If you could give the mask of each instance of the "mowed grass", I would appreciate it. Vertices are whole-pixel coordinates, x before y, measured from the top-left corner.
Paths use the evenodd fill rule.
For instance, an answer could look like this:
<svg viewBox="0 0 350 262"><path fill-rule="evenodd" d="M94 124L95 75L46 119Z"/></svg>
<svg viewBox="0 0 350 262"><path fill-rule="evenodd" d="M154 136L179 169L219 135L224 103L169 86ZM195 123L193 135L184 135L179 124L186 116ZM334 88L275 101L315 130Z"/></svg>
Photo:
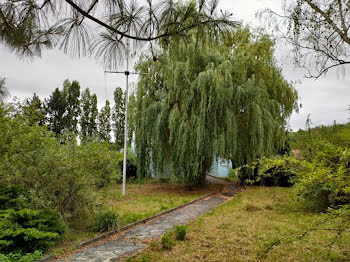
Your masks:
<svg viewBox="0 0 350 262"><path fill-rule="evenodd" d="M350 261L350 232L344 233L341 240L337 239L337 233L327 230L333 226L325 221L325 215L309 213L299 209L297 205L291 203L291 194L293 189L277 188L249 187L246 191L192 222L188 226L188 233L184 241L178 241L173 249L169 251L162 249L158 241L154 241L147 250L134 257L125 259L129 261Z"/></svg>
<svg viewBox="0 0 350 262"><path fill-rule="evenodd" d="M219 191L223 187L219 185L208 185L203 188L199 188L191 190L184 186L178 185L174 186L169 183L162 183L156 180L150 180L139 184L135 183L131 184L127 184L126 191L126 196L122 196L122 184L113 185L103 188L95 192L95 212L102 210L108 210L117 214L119 218L119 227L123 226L136 221L156 214L189 202L203 196ZM49 252L58 255L73 251L79 243L97 236L101 233L94 230L94 210L86 217L82 217L79 221L79 226L80 230L69 229L62 238Z"/></svg>
<svg viewBox="0 0 350 262"><path fill-rule="evenodd" d="M127 187L127 192L126 196L122 196L121 192L122 190L121 185L111 186L100 190L97 194L97 205L101 208L106 208L118 214L120 218L120 226L122 226L167 210L187 203L198 198L220 190L222 186L218 185L208 185L204 188L199 188L191 190L184 186L179 185L175 186L168 183L162 183L154 181L151 181L145 184L129 184Z"/></svg>

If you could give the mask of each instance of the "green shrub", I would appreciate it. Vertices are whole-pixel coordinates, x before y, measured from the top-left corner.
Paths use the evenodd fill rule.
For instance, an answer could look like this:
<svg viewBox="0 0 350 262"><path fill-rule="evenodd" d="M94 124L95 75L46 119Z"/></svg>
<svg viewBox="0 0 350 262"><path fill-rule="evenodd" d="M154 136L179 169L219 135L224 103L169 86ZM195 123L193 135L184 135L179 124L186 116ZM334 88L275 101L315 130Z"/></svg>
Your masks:
<svg viewBox="0 0 350 262"><path fill-rule="evenodd" d="M29 204L23 196L19 194L22 190L17 187L7 187L2 184L0 194L0 199L4 199L10 195L9 192L15 193L11 197L4 201L4 205L2 206L7 208L0 210L0 252L10 253L11 252L33 252L37 250L44 250L48 248L66 229L65 225L56 212L52 210L37 210L29 209ZM21 203L20 207L17 203ZM15 200L20 199L20 202Z"/></svg>
<svg viewBox="0 0 350 262"><path fill-rule="evenodd" d="M161 244L163 248L167 249L171 249L175 244L175 240L180 240L180 241L184 240L187 232L187 226L185 225L177 225L175 226L165 234L162 236L161 240Z"/></svg>
<svg viewBox="0 0 350 262"><path fill-rule="evenodd" d="M0 129L0 137L3 137L7 144L0 143L0 182L21 186L26 192L31 202L31 206L37 209L46 209L44 208L56 209L67 221L75 216L80 215L86 210L91 198L89 183L90 179L86 173L82 168L84 165L83 160L77 146L73 143L68 143L61 145L52 132L49 132L45 127L35 126L27 126L14 119L7 119L7 129Z"/></svg>
<svg viewBox="0 0 350 262"><path fill-rule="evenodd" d="M170 249L175 245L175 241L173 237L173 231L170 231L168 232L162 236L161 241L162 247L166 249Z"/></svg>
<svg viewBox="0 0 350 262"><path fill-rule="evenodd" d="M97 225L97 229L100 231L110 230L114 228L118 227L119 223L119 218L116 214L115 212L105 210L97 213L96 218Z"/></svg>
<svg viewBox="0 0 350 262"><path fill-rule="evenodd" d="M336 208L341 206L350 204L350 149L339 147L321 139L313 141L313 148L316 149L311 160L302 156L290 157L277 157L270 159L262 159L259 163L259 179L265 179L269 170L278 167L283 169L285 173L297 174L292 178L291 182L295 183L295 192L296 198L300 204L309 210L317 212L324 212L331 208Z"/></svg>
<svg viewBox="0 0 350 262"><path fill-rule="evenodd" d="M23 195L23 188L22 188L18 186L7 186L3 184L0 184L0 210L13 209L17 210L21 208L24 208L27 204L27 200Z"/></svg>
<svg viewBox="0 0 350 262"><path fill-rule="evenodd" d="M64 232L64 224L59 221L57 215L51 211L40 211L29 209L24 209L17 211L9 209L0 213L0 251L3 252L20 251L31 252L35 250L46 250L52 243L55 240Z"/></svg>
<svg viewBox="0 0 350 262"><path fill-rule="evenodd" d="M236 172L236 169L234 169L230 168L228 172L227 177L223 178L226 180L232 182L238 182L239 180L238 176Z"/></svg>
<svg viewBox="0 0 350 262"><path fill-rule="evenodd" d="M37 260L41 258L42 256L42 252L40 251L35 251L32 253L28 253L23 255L20 253L11 253L6 255L4 254L0 254L0 261L3 262L32 262Z"/></svg>
<svg viewBox="0 0 350 262"><path fill-rule="evenodd" d="M238 178L241 184L246 185L248 184L253 185L266 186L271 187L273 186L290 187L294 184L295 174L290 170L285 161L279 161L282 159L289 159L286 157L274 157L276 158L269 159L261 158L258 162L251 165L246 165L238 169Z"/></svg>
<svg viewBox="0 0 350 262"><path fill-rule="evenodd" d="M84 145L85 146L80 146L79 149L82 153L82 160L85 164L81 167L85 170L86 174L91 174L92 180L93 178L92 184L100 188L110 184L114 181L115 183L121 177L121 173L119 169L118 163L116 159L119 152L111 151L109 143L95 143L91 142Z"/></svg>
<svg viewBox="0 0 350 262"><path fill-rule="evenodd" d="M0 135L1 139L0 148L0 183L22 186L26 193L33 209L54 209L72 226L76 225L75 221L90 214L93 202L93 188L103 186L117 180L119 176L118 162L116 162L117 152L110 149L108 144L102 144L88 143L83 146L78 146L75 140L67 141L63 144L55 138L55 134L49 131L43 126L30 126L10 115L8 107L0 106Z"/></svg>
<svg viewBox="0 0 350 262"><path fill-rule="evenodd" d="M175 236L176 240L180 240L180 241L184 240L187 232L187 226L185 225L178 225L174 227Z"/></svg>
<svg viewBox="0 0 350 262"><path fill-rule="evenodd" d="M336 207L350 204L350 149L339 147L323 140L318 140L314 147L318 149L315 156L311 162L302 161L301 164L306 171L301 173L296 186L298 198L302 202L304 206L311 210L318 212L324 212L330 207Z"/></svg>
<svg viewBox="0 0 350 262"><path fill-rule="evenodd" d="M326 167L315 166L314 170L310 170L310 172L304 175L300 178L296 184L296 193L300 202L308 209L313 211L320 212L325 212L330 207L336 207L348 204L350 204L350 180L349 175L345 173L341 166L337 172L335 172Z"/></svg>

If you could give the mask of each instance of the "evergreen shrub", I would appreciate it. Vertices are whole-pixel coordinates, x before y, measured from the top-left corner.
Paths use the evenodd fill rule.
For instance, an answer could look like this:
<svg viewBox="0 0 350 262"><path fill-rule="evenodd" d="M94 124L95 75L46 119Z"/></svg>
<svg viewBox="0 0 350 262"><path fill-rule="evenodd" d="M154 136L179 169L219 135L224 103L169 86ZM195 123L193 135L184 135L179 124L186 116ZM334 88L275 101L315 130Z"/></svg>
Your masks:
<svg viewBox="0 0 350 262"><path fill-rule="evenodd" d="M39 250L46 250L61 234L65 232L66 226L62 220L54 210L44 209L46 210L37 210L29 208L29 204L25 197L18 192L24 192L17 187L7 187L4 185L0 185L0 198L3 204L0 208L0 252L6 254L15 252L16 253L30 253Z"/></svg>

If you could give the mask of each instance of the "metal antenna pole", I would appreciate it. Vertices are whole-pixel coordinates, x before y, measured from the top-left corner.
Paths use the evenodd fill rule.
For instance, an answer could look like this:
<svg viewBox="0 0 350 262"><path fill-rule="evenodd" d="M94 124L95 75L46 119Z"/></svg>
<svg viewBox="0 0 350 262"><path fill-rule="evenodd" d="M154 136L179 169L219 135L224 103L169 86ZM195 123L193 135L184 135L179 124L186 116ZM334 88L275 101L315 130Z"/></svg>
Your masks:
<svg viewBox="0 0 350 262"><path fill-rule="evenodd" d="M147 75L150 73L147 73L129 72L129 63L130 43L128 38L126 45L127 43L126 50L126 71L104 71L104 73L123 74L125 74L126 78L126 82L125 101L125 109L124 116L125 114L124 127L124 141L123 160L123 180L122 191L122 195L126 195L126 177L127 157L127 148L128 128L128 102L129 82L129 75Z"/></svg>
<svg viewBox="0 0 350 262"><path fill-rule="evenodd" d="M124 132L124 150L123 169L123 178L122 195L126 195L126 177L127 157L127 147L128 127L128 101L129 75L130 74L129 69L129 47L130 43L128 39L127 41L126 54L126 69L125 73L126 77L126 83L125 102L125 113Z"/></svg>

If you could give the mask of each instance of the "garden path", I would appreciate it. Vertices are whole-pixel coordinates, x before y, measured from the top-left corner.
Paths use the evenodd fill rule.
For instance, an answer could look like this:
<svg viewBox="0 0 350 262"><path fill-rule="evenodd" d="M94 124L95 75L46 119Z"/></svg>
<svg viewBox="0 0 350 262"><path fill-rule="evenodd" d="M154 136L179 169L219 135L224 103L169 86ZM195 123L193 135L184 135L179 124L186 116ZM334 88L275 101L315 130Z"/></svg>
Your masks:
<svg viewBox="0 0 350 262"><path fill-rule="evenodd" d="M215 194L186 206L154 219L145 224L139 225L124 232L120 233L109 239L102 242L83 249L68 257L58 261L68 261L72 262L89 261L93 262L112 261L118 261L125 256L139 251L147 247L150 240L160 236L176 225L185 224L199 216L209 211L235 195L239 191L239 187L231 183L224 182L225 186L222 192ZM207 179L209 183L218 183L222 184L223 180L214 177L209 175Z"/></svg>

